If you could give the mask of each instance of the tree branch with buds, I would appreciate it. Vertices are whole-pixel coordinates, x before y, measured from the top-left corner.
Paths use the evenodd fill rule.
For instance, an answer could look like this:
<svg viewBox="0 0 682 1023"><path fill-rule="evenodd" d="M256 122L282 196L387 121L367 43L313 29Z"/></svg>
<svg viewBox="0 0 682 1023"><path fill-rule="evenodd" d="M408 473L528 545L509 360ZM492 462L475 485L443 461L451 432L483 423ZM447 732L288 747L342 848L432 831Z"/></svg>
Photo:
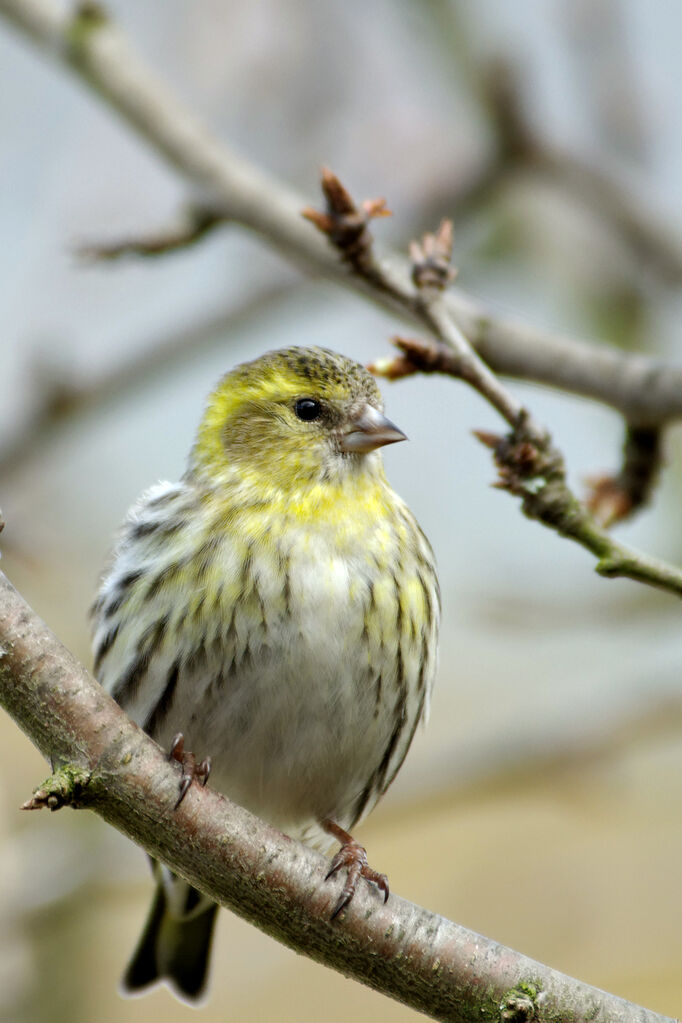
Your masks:
<svg viewBox="0 0 682 1023"><path fill-rule="evenodd" d="M511 428L507 435L475 434L492 450L500 474L497 486L520 498L524 514L583 546L597 557L597 573L610 578L628 577L682 597L682 570L618 543L601 526L568 487L563 457L553 444L548 430L538 423L475 352L451 314L443 293L455 274L450 265L452 246L452 227L445 220L435 234L426 234L420 243L413 242L410 248L412 260L411 280L398 287L396 280L384 276L381 264L374 257L365 218L362 259L351 262L353 271L381 290L390 290L393 298L411 311L438 340L395 339L401 354L397 358L373 363L370 368L378 375L394 380L418 372L438 372L465 380L491 404ZM631 443L619 490L614 484L611 491L621 497L617 512L623 517L623 502L631 501L628 510L647 495L654 469L654 459L646 458L644 437L648 438L646 451L657 454L657 444L651 444L651 431L642 430ZM328 170L323 171L322 187L328 209L315 217L308 208L303 213L340 251L338 219L356 222L367 205L356 206L347 192ZM605 502L594 494L593 505Z"/></svg>
<svg viewBox="0 0 682 1023"><path fill-rule="evenodd" d="M0 702L45 756L61 765L23 806L27 810L68 806L91 809L200 890L292 948L414 1008L436 1020L475 1023L488 1020L582 1023L669 1023L673 1021L566 976L392 894L387 905L368 882L360 886L350 906L332 923L329 918L341 881L324 882L328 863L318 854L292 840L209 788L193 785L175 811L181 770L140 730L64 648L0 572Z"/></svg>
<svg viewBox="0 0 682 1023"><path fill-rule="evenodd" d="M410 278L410 266L395 252L382 257L381 289L365 275L349 272L347 259L341 260L299 217L306 200L217 140L162 84L133 50L125 36L98 5L83 2L71 13L55 0L0 0L0 14L46 53L63 64L112 109L195 190L199 189L206 207L217 217L249 228L301 266L357 290L412 321L424 324L416 312L395 296ZM482 359L497 373L540 383L600 401L621 413L631 425L661 426L682 416L682 368L542 330L494 313L485 303L453 287L442 299L452 318ZM127 253L151 248L142 241L114 242L109 248ZM376 217L381 207L363 211Z"/></svg>

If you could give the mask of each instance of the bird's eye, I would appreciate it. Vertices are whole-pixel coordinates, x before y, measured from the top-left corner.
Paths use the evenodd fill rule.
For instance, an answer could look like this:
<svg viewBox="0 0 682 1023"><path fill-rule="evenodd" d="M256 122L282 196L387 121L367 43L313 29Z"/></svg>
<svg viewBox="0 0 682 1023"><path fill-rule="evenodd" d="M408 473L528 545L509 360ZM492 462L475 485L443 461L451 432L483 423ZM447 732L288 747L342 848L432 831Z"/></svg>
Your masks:
<svg viewBox="0 0 682 1023"><path fill-rule="evenodd" d="M312 421L318 418L322 411L322 407L319 401L308 398L301 398L296 401L294 408L295 413L298 418L304 421Z"/></svg>

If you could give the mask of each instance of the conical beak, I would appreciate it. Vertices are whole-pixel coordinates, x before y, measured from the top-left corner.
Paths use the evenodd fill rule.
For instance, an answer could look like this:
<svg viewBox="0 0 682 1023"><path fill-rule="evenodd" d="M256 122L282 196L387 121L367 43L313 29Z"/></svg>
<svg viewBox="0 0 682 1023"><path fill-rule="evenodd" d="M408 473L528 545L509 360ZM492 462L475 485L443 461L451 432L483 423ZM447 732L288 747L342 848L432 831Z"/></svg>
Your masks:
<svg viewBox="0 0 682 1023"><path fill-rule="evenodd" d="M379 411L371 405L365 404L355 416L349 426L348 432L341 436L339 444L340 449L345 452L366 453L380 447L408 439L406 435Z"/></svg>

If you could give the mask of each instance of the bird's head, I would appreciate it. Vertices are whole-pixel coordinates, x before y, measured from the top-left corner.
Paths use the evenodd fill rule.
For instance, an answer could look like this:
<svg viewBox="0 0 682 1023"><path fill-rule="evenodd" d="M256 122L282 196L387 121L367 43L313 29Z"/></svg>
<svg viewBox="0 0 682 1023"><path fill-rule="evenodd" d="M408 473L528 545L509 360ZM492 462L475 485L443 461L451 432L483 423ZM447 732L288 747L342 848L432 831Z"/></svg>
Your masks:
<svg viewBox="0 0 682 1023"><path fill-rule="evenodd" d="M258 481L284 490L326 482L342 481L349 476L378 466L377 448L406 439L404 434L383 415L383 402L375 380L363 366L343 356L322 348L290 348L271 352L235 368L224 377L210 397L190 460L190 470L211 482L238 478L241 482Z"/></svg>

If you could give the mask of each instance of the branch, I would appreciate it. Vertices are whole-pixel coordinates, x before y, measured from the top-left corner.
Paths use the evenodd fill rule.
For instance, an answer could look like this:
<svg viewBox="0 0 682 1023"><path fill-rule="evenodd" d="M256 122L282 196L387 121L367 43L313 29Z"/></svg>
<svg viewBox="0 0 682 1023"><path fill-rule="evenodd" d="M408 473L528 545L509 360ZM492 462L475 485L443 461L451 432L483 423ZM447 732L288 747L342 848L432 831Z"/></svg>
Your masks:
<svg viewBox="0 0 682 1023"><path fill-rule="evenodd" d="M125 238L113 242L97 243L86 243L77 247L77 255L90 262L111 261L131 256L151 257L160 256L188 248L196 244L217 227L225 222L224 216L209 207L196 204L191 204L182 210L177 223L154 234L143 237Z"/></svg>
<svg viewBox="0 0 682 1023"><path fill-rule="evenodd" d="M5 477L19 466L32 451L39 450L44 439L52 437L55 429L67 419L86 412L146 379L156 379L161 365L165 368L216 342L216 336L228 335L254 316L266 313L279 302L291 296L302 285L296 279L276 282L244 295L239 303L208 315L204 319L170 334L166 331L159 337L131 347L116 363L86 377L63 373L59 364L51 366L51 377L43 373L35 388L37 393L29 402L30 412L15 434L0 444L0 475Z"/></svg>
<svg viewBox="0 0 682 1023"><path fill-rule="evenodd" d="M638 263L653 269L666 284L673 286L682 282L682 247L676 234L658 212L646 204L639 190L567 150L558 149L533 128L525 111L519 74L507 59L496 57L486 63L471 60L468 75L471 92L476 94L493 136L493 151L487 160L468 181L456 183L454 190L441 192L427 203L428 207L448 208L463 215L486 206L498 188L519 171L538 175L582 204L628 247Z"/></svg>
<svg viewBox="0 0 682 1023"><path fill-rule="evenodd" d="M383 262L384 278L396 284L383 293L341 264L331 248L301 220L302 198L216 140L163 86L136 55L112 22L93 4L82 4L72 17L54 0L0 0L0 12L52 57L62 60L145 139L186 181L201 192L205 202L216 214L252 229L305 268L356 289L411 320L420 319L395 296L410 279L406 262L393 254ZM603 346L596 347L520 324L494 314L484 303L453 289L444 300L454 320L485 361L498 373L534 381L599 400L621 412L632 425L655 425L682 416L682 370Z"/></svg>
<svg viewBox="0 0 682 1023"><path fill-rule="evenodd" d="M590 492L586 505L601 524L607 528L613 524L623 520L648 502L661 467L662 458L660 430L653 428L627 426L620 471L614 476L604 475L589 480Z"/></svg>
<svg viewBox="0 0 682 1023"><path fill-rule="evenodd" d="M682 597L682 570L617 543L599 525L568 487L563 456L553 445L549 433L503 385L473 349L452 316L443 293L454 273L450 265L452 242L451 223L444 221L435 235L425 235L421 243L412 243L412 281L399 283L374 256L368 225L376 200L358 207L330 170L323 171L322 186L327 208L323 214L306 209L303 214L325 234L359 278L364 279L380 293L389 293L416 316L440 341L396 340L403 355L396 361L385 360L370 367L375 373L394 379L416 372L440 372L465 380L494 407L512 429L506 437L477 433L477 437L493 449L501 477L497 485L521 499L524 514L588 549L599 559L595 570L606 577L628 577ZM641 466L646 460L641 444L637 444L631 460L638 469L637 479L645 493L655 469ZM650 438L651 431L639 430L639 436Z"/></svg>
<svg viewBox="0 0 682 1023"><path fill-rule="evenodd" d="M640 265L650 264L667 285L678 286L682 280L682 250L677 237L669 233L655 216L640 204L635 193L603 171L574 156L546 145L537 145L535 160L530 166L582 200L592 213L609 223L629 247Z"/></svg>
<svg viewBox="0 0 682 1023"><path fill-rule="evenodd" d="M553 147L532 128L524 111L519 78L516 70L508 61L496 59L488 65L483 78L483 100L491 120L497 144L497 152L487 176L490 182L496 183L511 170L520 168L539 173L574 196L619 234L640 262L650 264L667 284L674 285L682 281L682 248L677 237L656 213L645 206L633 190L600 169L568 152Z"/></svg>
<svg viewBox="0 0 682 1023"><path fill-rule="evenodd" d="M65 765L38 789L28 807L74 805L90 808L205 893L297 951L338 970L438 1020L467 1021L489 1020L582 1023L598 1018L601 1023L665 1023L666 1018L574 980L397 897L384 905L369 885L363 886L338 922L329 921L339 882L324 883L326 863L322 857L285 836L213 791L193 786L178 811L173 813L179 774L156 744L139 729L63 647L0 572L0 702L43 753Z"/></svg>
<svg viewBox="0 0 682 1023"><path fill-rule="evenodd" d="M130 51L125 40L96 5L81 5L73 18L63 15L51 0L0 0L0 11L43 46L60 52L73 68L190 180L210 192L214 212L252 227L302 261L365 290L379 300L427 326L435 336L466 356L458 362L478 379L478 388L518 432L504 450L508 456L528 441L541 453L548 453L549 438L495 379L483 362L471 358L469 340L489 365L509 374L539 380L607 401L624 413L631 428L659 424L682 413L682 373L640 359L536 334L490 319L468 300L451 293L427 304L411 280L404 261L376 261L366 229L368 219L385 212L382 202L370 203L358 220L350 197L327 174L329 206L346 222L340 238L333 233L339 225L317 223L339 244L351 273L336 258L333 250L306 228L299 215L299 198L219 145L171 98ZM537 474L526 478L522 491L525 512L577 540L600 557L598 570L607 575L625 575L680 593L680 572L616 545L600 532L565 486L563 470L554 456L555 478L564 488L558 518L547 486L531 493L528 483L537 483Z"/></svg>

